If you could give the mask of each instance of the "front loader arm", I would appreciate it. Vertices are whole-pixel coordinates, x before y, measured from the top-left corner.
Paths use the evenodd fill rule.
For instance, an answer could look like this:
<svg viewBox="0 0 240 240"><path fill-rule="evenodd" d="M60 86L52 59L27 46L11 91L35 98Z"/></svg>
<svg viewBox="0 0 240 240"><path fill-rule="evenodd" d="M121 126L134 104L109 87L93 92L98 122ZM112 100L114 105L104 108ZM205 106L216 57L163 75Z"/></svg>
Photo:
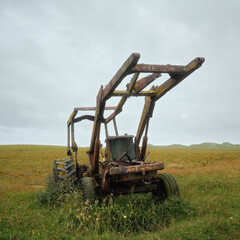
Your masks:
<svg viewBox="0 0 240 240"><path fill-rule="evenodd" d="M152 116L156 101L158 100L189 75L201 66L205 59L203 58L196 58L188 64L184 66L180 65L171 65L137 64L140 57L140 53L132 53L129 57L110 81L105 87L101 86L96 99L96 108L75 108L68 122L68 149L71 149L76 152L77 150L77 146L74 140L74 123L78 122L85 119L94 121L91 138L90 147L87 153L88 153L93 172L98 172L98 167L100 143L99 137L100 137L101 122L105 124L106 135L108 136L107 125L109 122L113 120L116 136L118 132L115 119L118 114L122 112L122 109L128 98L134 96L136 97L141 96L145 96L145 103L135 139L135 151L137 159L144 160L147 144L147 136L149 121ZM159 86L150 88L148 91L143 91L147 86L161 76L161 74L169 74L170 78ZM125 91L120 91L116 89L125 77L133 73L133 76ZM112 97L120 97L121 97L117 107L105 107L107 100ZM86 115L76 118L78 110L95 110L95 115ZM106 118L104 118L104 110L108 110L114 110L114 112ZM139 152L139 145L144 132L145 130L145 135L143 139L141 152ZM150 73L146 76L138 79L140 73ZM72 142L72 147L70 147L70 139ZM69 138L71 134L73 138Z"/></svg>
<svg viewBox="0 0 240 240"><path fill-rule="evenodd" d="M204 58L196 58L188 64L183 68L184 70L184 72L180 73L171 73L170 75L171 77L157 88L156 89L156 96L153 97L155 102L156 101L158 100L170 90L183 80L192 73L200 67L205 60Z"/></svg>
<svg viewBox="0 0 240 240"><path fill-rule="evenodd" d="M131 70L137 63L140 57L140 54L138 53L134 53L130 55L130 56L124 63L122 66L111 80L105 87L104 90L103 97L102 101L105 101L110 98L112 94L124 78L125 77L129 74Z"/></svg>
<svg viewBox="0 0 240 240"><path fill-rule="evenodd" d="M100 142L99 140L100 132L101 119L103 119L104 110L106 102L112 95L112 94L124 78L125 77L129 74L131 70L137 63L140 57L140 54L136 53L134 53L130 55L130 56L124 63L122 66L108 84L107 84L104 89L101 85L97 98L97 99L95 115L94 123L90 145L90 148L88 152L89 156L89 159L94 173L98 171L99 150Z"/></svg>
<svg viewBox="0 0 240 240"><path fill-rule="evenodd" d="M142 114L141 119L139 124L135 141L135 147L137 152L139 148L139 144L144 130L145 128L146 133L144 137L143 142L140 158L144 158L147 142L147 135L148 125L149 121L152 116L153 111L155 103L158 100L179 83L192 73L202 65L205 60L204 58L196 58L185 66L159 65L160 66L154 65L155 66L141 64L136 66L132 71L137 72L141 70L145 72L148 72L152 71L156 73L158 71L162 73L168 73L171 77L166 81L158 87L154 89L150 89L156 93L149 97L145 97L145 103ZM145 88L148 83L149 82L145 82L141 88L141 89Z"/></svg>

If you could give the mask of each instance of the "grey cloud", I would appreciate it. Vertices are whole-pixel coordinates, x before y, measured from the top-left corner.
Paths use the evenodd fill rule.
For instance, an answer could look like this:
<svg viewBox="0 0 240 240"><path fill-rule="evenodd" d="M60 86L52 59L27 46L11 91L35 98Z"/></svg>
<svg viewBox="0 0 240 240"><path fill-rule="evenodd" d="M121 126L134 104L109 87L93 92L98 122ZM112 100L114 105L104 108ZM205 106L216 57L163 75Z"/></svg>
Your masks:
<svg viewBox="0 0 240 240"><path fill-rule="evenodd" d="M0 27L1 31L0 48L0 100L1 106L0 129L0 144L17 143L66 144L66 122L74 106L94 106L98 90L101 84L106 85L127 57L133 52L141 52L140 62L160 64L186 64L198 55L206 58L204 65L161 99L157 104L149 131L149 141L154 144L191 143L213 140L217 142L228 141L239 144L240 129L238 125L240 121L239 98L240 84L238 80L239 73L240 29L239 1L132 1L112 1L108 0L98 1L29 1L1 1L0 6ZM142 107L138 99L136 104L132 99L118 118L121 133L128 132L134 134ZM79 127L79 145L84 146L88 145L92 125L84 123L83 128ZM155 84L161 84L166 77L162 77ZM116 100L112 100L109 105L116 104ZM125 88L125 81L120 87Z"/></svg>

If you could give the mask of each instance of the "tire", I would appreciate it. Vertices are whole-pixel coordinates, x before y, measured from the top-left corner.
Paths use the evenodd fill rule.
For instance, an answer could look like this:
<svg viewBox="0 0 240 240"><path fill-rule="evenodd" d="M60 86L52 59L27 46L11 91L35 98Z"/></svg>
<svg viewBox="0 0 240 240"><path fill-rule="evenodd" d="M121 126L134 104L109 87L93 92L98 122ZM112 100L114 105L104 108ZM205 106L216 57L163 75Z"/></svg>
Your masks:
<svg viewBox="0 0 240 240"><path fill-rule="evenodd" d="M179 186L176 180L171 174L167 173L162 173L157 176L157 188L155 192L153 192L153 195L159 200L164 200L168 198L173 195L180 196Z"/></svg>
<svg viewBox="0 0 240 240"><path fill-rule="evenodd" d="M93 179L92 181L91 177L83 177L80 182L81 186L83 199L85 205L86 204L93 205L97 199L96 193L94 188Z"/></svg>
<svg viewBox="0 0 240 240"><path fill-rule="evenodd" d="M55 181L56 182L71 183L76 183L77 181L76 172L76 168L72 159L71 158L69 159L66 158L62 159L54 160L53 165L53 174Z"/></svg>

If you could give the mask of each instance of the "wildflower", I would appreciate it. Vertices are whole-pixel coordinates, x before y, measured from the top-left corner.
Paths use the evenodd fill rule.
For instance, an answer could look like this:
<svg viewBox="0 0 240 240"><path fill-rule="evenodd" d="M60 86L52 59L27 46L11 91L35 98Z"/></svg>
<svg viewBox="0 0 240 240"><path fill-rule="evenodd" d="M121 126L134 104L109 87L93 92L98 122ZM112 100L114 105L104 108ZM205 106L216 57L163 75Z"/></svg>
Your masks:
<svg viewBox="0 0 240 240"><path fill-rule="evenodd" d="M96 221L100 220L98 219L100 218L96 218Z"/></svg>
<svg viewBox="0 0 240 240"><path fill-rule="evenodd" d="M77 216L78 220L80 217L78 214Z"/></svg>
<svg viewBox="0 0 240 240"><path fill-rule="evenodd" d="M128 216L124 215L123 218L126 219L127 217Z"/></svg>
<svg viewBox="0 0 240 240"><path fill-rule="evenodd" d="M229 217L229 220L232 220L233 218L234 217Z"/></svg>

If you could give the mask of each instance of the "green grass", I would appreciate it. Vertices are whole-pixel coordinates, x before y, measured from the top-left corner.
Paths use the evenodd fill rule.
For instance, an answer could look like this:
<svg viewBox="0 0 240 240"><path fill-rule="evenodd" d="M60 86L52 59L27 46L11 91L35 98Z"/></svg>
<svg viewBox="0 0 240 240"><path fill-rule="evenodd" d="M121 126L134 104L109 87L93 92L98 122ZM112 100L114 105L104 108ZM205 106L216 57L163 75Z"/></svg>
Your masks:
<svg viewBox="0 0 240 240"><path fill-rule="evenodd" d="M83 234L90 232L96 232L96 234L100 234L111 231L124 234L136 232L149 231L155 231L160 226L168 226L173 219L178 220L196 215L196 209L189 203L178 197L174 196L163 202L158 201L154 198L153 198L151 193L147 194L130 195L122 196L109 196L105 198L100 202L96 201L95 205L85 205L84 206L79 185L71 187L69 184L64 192L63 189L59 183L55 183L54 179L51 174L47 180L47 189L36 194L37 198L40 203L49 207L59 206L64 213L59 215L59 218L63 221L71 223L71 229L77 229Z"/></svg>
<svg viewBox="0 0 240 240"><path fill-rule="evenodd" d="M240 150L219 150L151 149L150 157L152 161L164 161L166 166L166 172L172 173L179 182L182 199L172 198L163 203L158 203L151 198L151 194L143 194L108 198L103 203L88 207L83 206L80 192L78 186L63 196L60 188L60 194L49 191L54 194L49 200L41 203L36 199L36 192L44 191L46 176L51 172L53 159L65 157L65 148L50 146L0 146L0 239L150 239L225 239L240 239L240 209L239 205L240 193ZM86 149L80 149L83 155ZM46 195L42 195L42 200L46 199ZM84 155L84 162L88 157Z"/></svg>

